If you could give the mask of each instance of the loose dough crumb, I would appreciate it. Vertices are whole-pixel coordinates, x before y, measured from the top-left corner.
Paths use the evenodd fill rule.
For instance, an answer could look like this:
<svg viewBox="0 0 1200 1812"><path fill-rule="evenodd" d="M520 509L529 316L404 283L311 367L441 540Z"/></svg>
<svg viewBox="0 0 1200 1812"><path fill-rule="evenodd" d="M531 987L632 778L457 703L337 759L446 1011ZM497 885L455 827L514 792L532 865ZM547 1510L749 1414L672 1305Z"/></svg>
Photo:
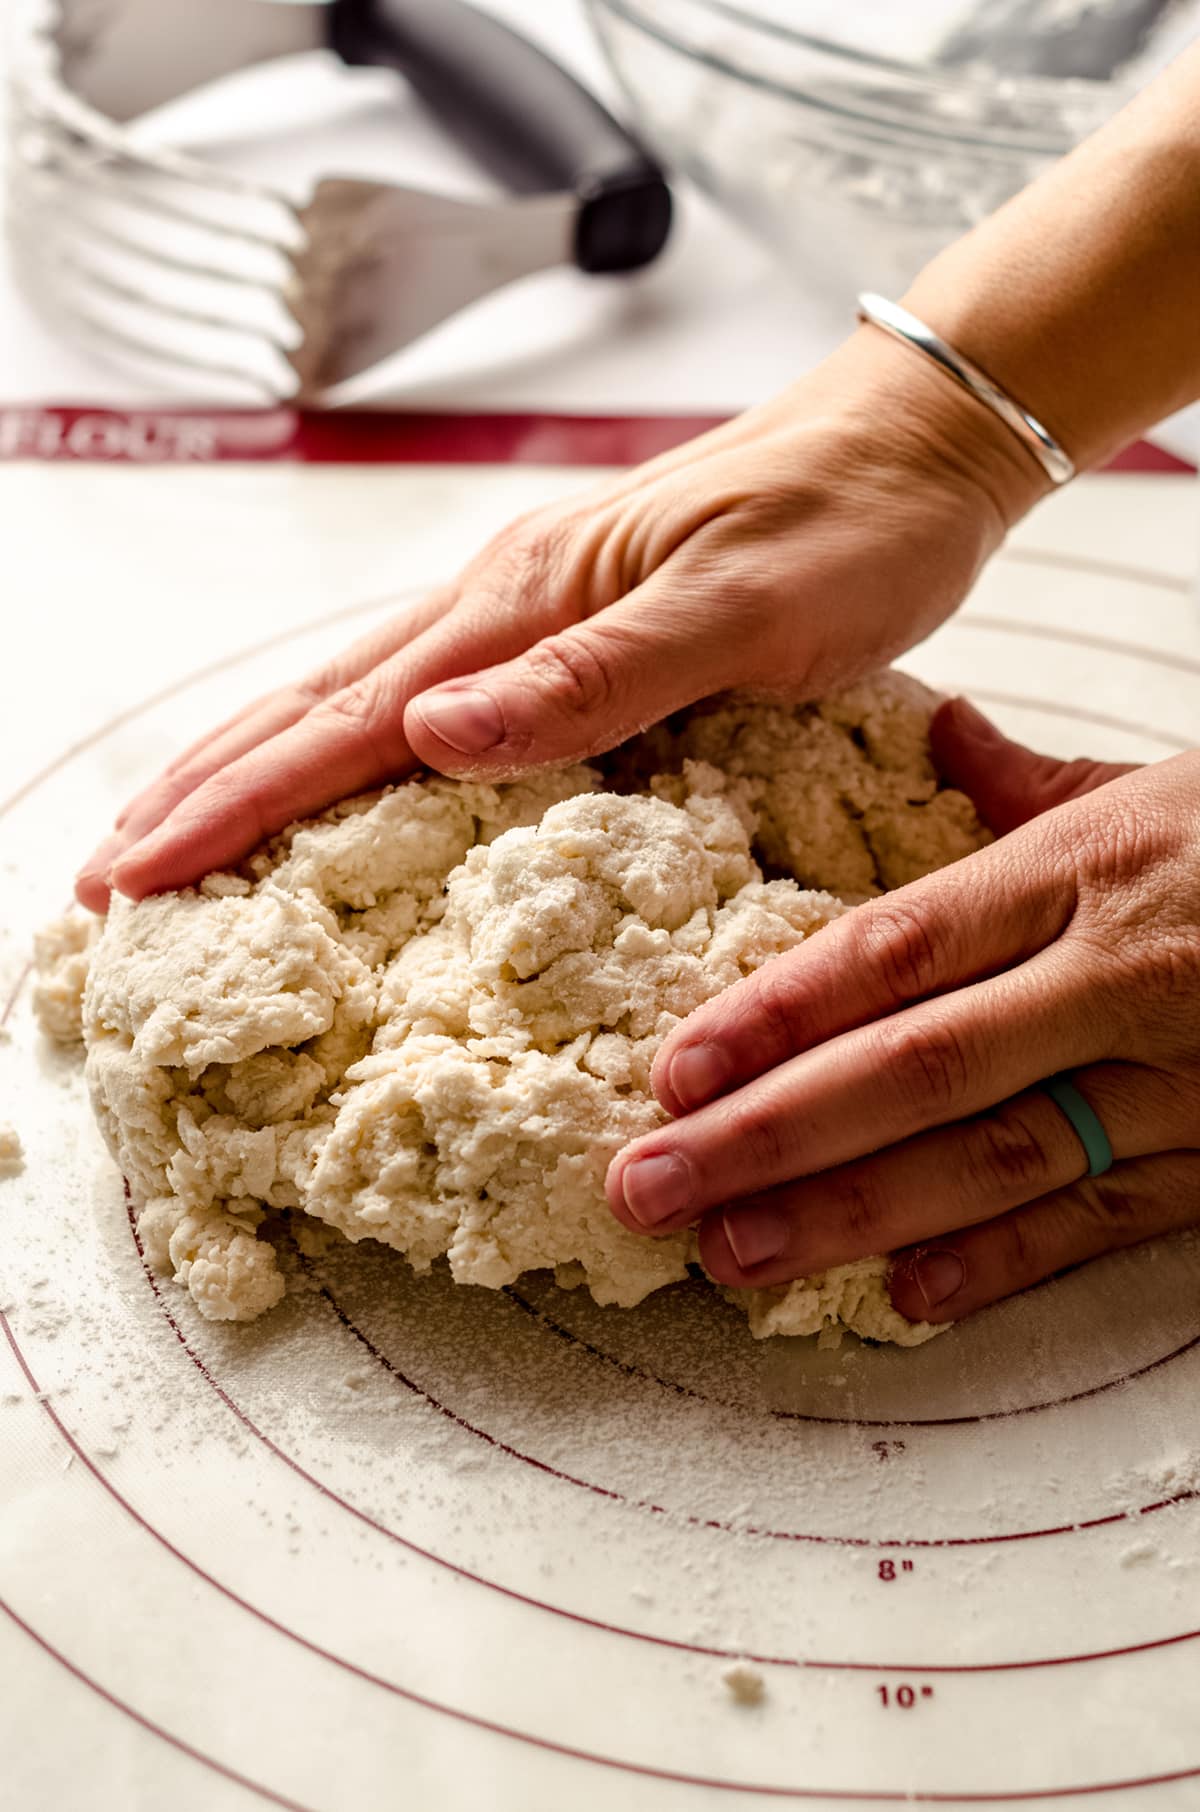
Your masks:
<svg viewBox="0 0 1200 1812"><path fill-rule="evenodd" d="M420 1271L445 1258L456 1280L499 1288L529 1269L551 1268L562 1285L586 1284L598 1302L630 1306L687 1274L696 1252L691 1234L646 1241L620 1227L605 1204L602 1179L615 1151L665 1120L649 1088L650 1063L669 1030L703 1001L816 933L849 908L831 889L859 899L965 853L985 839L966 799L937 785L926 746L931 695L890 673L818 707L788 708L725 700L648 733L601 762L498 787L427 778L342 804L276 838L233 873L208 876L197 889L113 907L93 956L82 1009L89 1087L102 1130L130 1185L148 1261L173 1273L208 1318L248 1321L280 1300L285 1288L263 1221L290 1210L299 1226L393 1245ZM736 1292L755 1334L856 1332L913 1345L938 1330L903 1320L889 1304L882 1258L773 1290ZM88 955L86 926L67 920L40 941L42 1023L68 1037Z"/></svg>
<svg viewBox="0 0 1200 1812"><path fill-rule="evenodd" d="M765 1681L762 1672L748 1661L738 1661L723 1670L721 1677L735 1703L746 1706L760 1705L765 1697Z"/></svg>
<svg viewBox="0 0 1200 1812"><path fill-rule="evenodd" d="M15 1128L7 1123L0 1123L0 1176L14 1174L22 1168L24 1156L22 1142Z"/></svg>
<svg viewBox="0 0 1200 1812"><path fill-rule="evenodd" d="M33 996L34 1011L44 1034L54 1042L68 1046L82 1042L82 1000L92 949L100 934L99 922L72 912L47 925L34 939L34 956L38 977Z"/></svg>

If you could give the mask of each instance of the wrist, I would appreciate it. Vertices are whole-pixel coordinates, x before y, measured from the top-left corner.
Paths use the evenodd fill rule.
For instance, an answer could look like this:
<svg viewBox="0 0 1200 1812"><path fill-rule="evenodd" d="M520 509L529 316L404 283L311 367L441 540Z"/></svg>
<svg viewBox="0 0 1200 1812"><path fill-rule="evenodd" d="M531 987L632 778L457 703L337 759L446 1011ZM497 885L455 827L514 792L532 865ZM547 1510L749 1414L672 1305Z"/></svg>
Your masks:
<svg viewBox="0 0 1200 1812"><path fill-rule="evenodd" d="M917 349L896 340L864 322L820 369L821 379L870 438L877 456L887 457L912 479L914 504L925 486L935 482L955 494L965 509L975 514L991 546L997 546L1007 532L1053 485L1035 456L1000 418Z"/></svg>
<svg viewBox="0 0 1200 1812"><path fill-rule="evenodd" d="M1200 396L1200 339L1195 332L1195 299L1200 278L1200 236L1195 232L1197 175L1200 170L1199 44L1183 55L1113 120L965 236L946 248L919 274L903 302L1026 407L1061 441L1080 471L1096 467L1152 424Z"/></svg>

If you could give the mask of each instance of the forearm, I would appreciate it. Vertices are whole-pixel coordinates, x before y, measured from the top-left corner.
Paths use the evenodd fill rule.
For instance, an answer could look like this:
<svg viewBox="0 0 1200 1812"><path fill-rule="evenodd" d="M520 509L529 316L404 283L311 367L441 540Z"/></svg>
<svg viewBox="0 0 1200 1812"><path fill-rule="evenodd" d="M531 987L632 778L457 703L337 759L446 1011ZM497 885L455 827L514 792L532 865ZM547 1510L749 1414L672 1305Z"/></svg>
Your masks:
<svg viewBox="0 0 1200 1812"><path fill-rule="evenodd" d="M1151 424L1200 396L1200 49L1192 48L1104 128L925 268L903 302L1006 388L1056 435L1080 467L1094 466Z"/></svg>

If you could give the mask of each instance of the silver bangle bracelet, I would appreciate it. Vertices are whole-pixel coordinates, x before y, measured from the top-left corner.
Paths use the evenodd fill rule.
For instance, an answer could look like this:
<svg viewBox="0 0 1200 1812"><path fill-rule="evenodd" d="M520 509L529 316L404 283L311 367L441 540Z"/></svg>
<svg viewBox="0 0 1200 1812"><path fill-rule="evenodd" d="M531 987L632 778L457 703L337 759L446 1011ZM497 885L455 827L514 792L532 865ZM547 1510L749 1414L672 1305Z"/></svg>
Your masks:
<svg viewBox="0 0 1200 1812"><path fill-rule="evenodd" d="M1055 486L1066 484L1075 474L1075 465L1062 446L1036 418L994 383L977 365L960 353L910 312L881 296L870 292L857 296L857 316L926 356L1005 423L1037 460Z"/></svg>

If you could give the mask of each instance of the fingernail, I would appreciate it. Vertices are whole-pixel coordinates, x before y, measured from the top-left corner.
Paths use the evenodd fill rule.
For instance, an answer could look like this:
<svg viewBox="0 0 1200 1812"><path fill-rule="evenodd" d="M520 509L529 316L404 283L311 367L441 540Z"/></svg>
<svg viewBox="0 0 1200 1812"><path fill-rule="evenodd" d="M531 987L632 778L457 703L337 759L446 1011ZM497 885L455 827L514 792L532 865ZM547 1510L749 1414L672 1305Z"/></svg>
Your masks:
<svg viewBox="0 0 1200 1812"><path fill-rule="evenodd" d="M722 1217L725 1235L741 1270L748 1270L780 1255L786 1248L788 1236L787 1223L779 1210L764 1204L725 1211Z"/></svg>
<svg viewBox="0 0 1200 1812"><path fill-rule="evenodd" d="M430 695L415 702L414 710L429 729L450 747L462 754L478 754L490 749L505 738L505 725L499 706L491 695L481 690L473 689Z"/></svg>
<svg viewBox="0 0 1200 1812"><path fill-rule="evenodd" d="M922 1253L912 1263L911 1274L928 1308L932 1309L941 1305L960 1290L965 1280L966 1272L964 1262L956 1252L948 1249L940 1249Z"/></svg>
<svg viewBox="0 0 1200 1812"><path fill-rule="evenodd" d="M689 1170L683 1159L673 1154L641 1158L629 1164L622 1173L621 1184L623 1197L628 1210L643 1227L652 1228L684 1209L691 1200L692 1188Z"/></svg>
<svg viewBox="0 0 1200 1812"><path fill-rule="evenodd" d="M685 1047L672 1058L668 1072L668 1082L676 1098L685 1109L695 1107L717 1095L728 1080L731 1073L729 1058L719 1046L702 1043Z"/></svg>
<svg viewBox="0 0 1200 1812"><path fill-rule="evenodd" d="M89 910L99 913L105 913L111 897L111 885L108 877L102 870L83 868L76 877L74 887L75 896L79 903Z"/></svg>

